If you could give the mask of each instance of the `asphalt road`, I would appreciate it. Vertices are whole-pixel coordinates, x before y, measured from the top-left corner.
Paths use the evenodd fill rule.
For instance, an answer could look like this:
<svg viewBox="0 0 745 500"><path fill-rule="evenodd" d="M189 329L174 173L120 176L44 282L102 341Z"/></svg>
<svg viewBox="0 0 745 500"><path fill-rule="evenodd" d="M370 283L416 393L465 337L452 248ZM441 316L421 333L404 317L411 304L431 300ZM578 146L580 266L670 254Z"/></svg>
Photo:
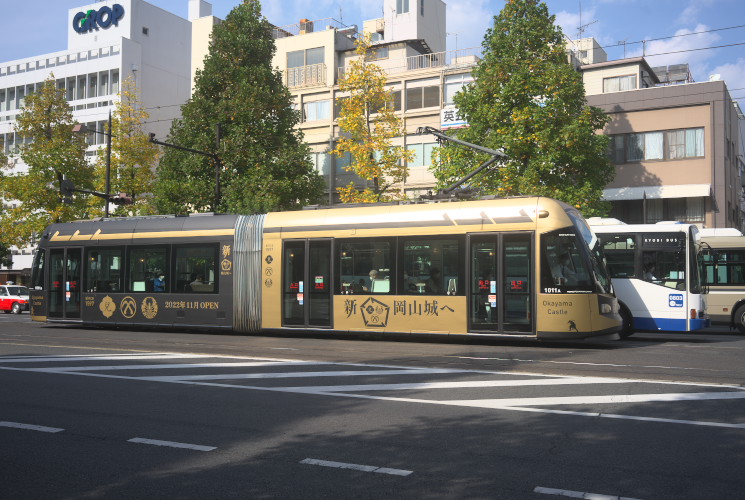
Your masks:
<svg viewBox="0 0 745 500"><path fill-rule="evenodd" d="M520 341L345 338L293 336L246 337L176 333L91 330L35 324L26 315L0 315L0 498L548 498L562 496L593 498L741 498L745 483L741 472L745 451L745 338L720 328L694 334L639 334L621 342L542 344Z"/></svg>

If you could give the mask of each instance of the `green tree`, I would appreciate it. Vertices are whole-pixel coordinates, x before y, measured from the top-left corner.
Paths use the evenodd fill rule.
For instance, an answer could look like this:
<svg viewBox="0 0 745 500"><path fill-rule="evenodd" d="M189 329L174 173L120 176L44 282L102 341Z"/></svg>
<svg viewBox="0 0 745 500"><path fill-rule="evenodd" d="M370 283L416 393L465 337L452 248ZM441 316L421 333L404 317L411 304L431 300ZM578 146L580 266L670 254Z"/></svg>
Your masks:
<svg viewBox="0 0 745 500"><path fill-rule="evenodd" d="M384 72L378 65L369 62L371 51L371 36L366 34L356 41L356 52L358 59L352 61L339 85L341 92L349 92L349 96L340 98L341 109L338 124L343 134L333 153L341 157L349 153L353 161L344 169L356 174L360 178L372 182L372 186L361 190L352 182L348 185L337 189L343 203L370 203L404 198L404 194L394 187L404 181L408 171L405 161L410 160L412 155L401 146L392 146L391 139L406 134L401 120L394 112L392 91L385 88L387 79Z"/></svg>
<svg viewBox="0 0 745 500"><path fill-rule="evenodd" d="M236 213L255 213L281 209L293 209L319 200L323 193L323 182L310 161L308 146L302 142L302 133L294 128L299 120L299 113L292 108L293 100L280 72L272 68L271 61L276 48L271 33L271 25L262 17L258 0L243 0L213 31L209 51L202 70L197 72L194 95L182 108L182 118L174 122L167 142L207 153L218 153L224 167L221 173L221 203L214 208L215 164L209 157L167 148L159 165L155 190L157 206L161 212L181 213L208 209ZM221 124L221 139L218 152L216 148L216 124Z"/></svg>
<svg viewBox="0 0 745 500"><path fill-rule="evenodd" d="M545 4L536 0L509 0L486 33L483 43L483 58L472 71L475 81L456 95L454 100L460 115L466 119L470 126L457 132L459 138L491 148L503 150L511 159L500 163L500 167L474 178L472 185L487 193L503 195L539 195L557 198L577 207L587 216L607 214L608 204L600 200L603 188L614 178L615 171L607 156L608 137L596 133L610 120L599 108L587 106L581 74L568 63L561 29L557 27ZM435 173L440 185L446 185L471 171L485 157L446 144L434 157Z"/></svg>
<svg viewBox="0 0 745 500"><path fill-rule="evenodd" d="M123 192L132 198L134 204L118 206L113 214L124 215L131 211L139 215L148 215L155 212L152 196L155 180L155 168L161 153L159 147L149 141L149 137L143 130L143 125L150 115L143 107L133 78L129 77L123 81L121 91L112 116L110 182L110 189L113 194ZM96 165L97 190L101 192L105 191L106 165L106 149L101 147ZM91 200L97 209L103 212L101 200Z"/></svg>
<svg viewBox="0 0 745 500"><path fill-rule="evenodd" d="M34 233L39 233L50 223L74 220L89 217L87 196L75 196L70 204L63 203L59 190L59 178L63 176L74 183L77 189L92 189L94 176L93 167L85 160L85 140L73 131L72 110L66 101L63 88L58 90L52 74L36 92L26 96L24 105L16 120L15 133L23 138L23 145L18 147L20 157L29 168L25 171L5 166L0 170L0 191L5 199L18 201L16 208L6 209L0 217L0 238L6 245L26 246L32 239ZM13 152L11 157L19 153Z"/></svg>

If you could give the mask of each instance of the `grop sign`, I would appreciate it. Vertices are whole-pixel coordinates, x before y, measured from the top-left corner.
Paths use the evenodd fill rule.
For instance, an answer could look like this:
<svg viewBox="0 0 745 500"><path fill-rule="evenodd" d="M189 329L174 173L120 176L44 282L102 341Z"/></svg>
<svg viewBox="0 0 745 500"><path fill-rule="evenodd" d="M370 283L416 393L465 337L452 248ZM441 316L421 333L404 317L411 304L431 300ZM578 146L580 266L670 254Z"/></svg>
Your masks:
<svg viewBox="0 0 745 500"><path fill-rule="evenodd" d="M115 4L111 7L105 6L97 10L92 9L85 12L78 12L73 19L73 29L79 33L85 33L101 28L105 29L112 25L117 26L119 21L124 15L124 8L119 4Z"/></svg>

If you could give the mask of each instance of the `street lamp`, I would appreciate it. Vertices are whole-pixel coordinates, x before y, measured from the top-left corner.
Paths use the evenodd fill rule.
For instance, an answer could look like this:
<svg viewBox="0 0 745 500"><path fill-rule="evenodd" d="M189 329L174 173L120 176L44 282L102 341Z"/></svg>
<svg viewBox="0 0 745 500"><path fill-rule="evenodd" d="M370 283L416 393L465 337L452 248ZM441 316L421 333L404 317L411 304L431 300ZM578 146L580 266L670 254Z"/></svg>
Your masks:
<svg viewBox="0 0 745 500"><path fill-rule="evenodd" d="M106 143L107 149L106 162L105 193L105 217L109 218L109 208L111 196L110 189L110 177L111 155L111 140L113 136L111 133L112 125L112 119L111 112L109 109L108 120L108 132L100 131L96 129L88 130L85 124L76 123L72 130L75 133L79 133L84 134L88 132L94 132L106 136Z"/></svg>

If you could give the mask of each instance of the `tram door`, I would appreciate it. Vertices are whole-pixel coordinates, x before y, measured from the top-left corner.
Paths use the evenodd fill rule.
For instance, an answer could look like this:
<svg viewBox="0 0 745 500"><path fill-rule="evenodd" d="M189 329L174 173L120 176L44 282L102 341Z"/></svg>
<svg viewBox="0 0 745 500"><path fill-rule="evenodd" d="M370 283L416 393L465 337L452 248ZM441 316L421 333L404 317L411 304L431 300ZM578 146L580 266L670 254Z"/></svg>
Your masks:
<svg viewBox="0 0 745 500"><path fill-rule="evenodd" d="M60 248L50 250L49 269L49 300L48 317L80 319L81 307L81 286L82 248Z"/></svg>
<svg viewBox="0 0 745 500"><path fill-rule="evenodd" d="M283 288L283 326L314 327L324 327L328 328L332 326L331 240L296 240L285 242L283 252L283 274L282 278Z"/></svg>
<svg viewBox="0 0 745 500"><path fill-rule="evenodd" d="M474 333L508 333L523 334L533 331L533 291L534 245L532 233L491 233L487 235L473 235L469 238L470 256L470 286L469 291L470 331Z"/></svg>

